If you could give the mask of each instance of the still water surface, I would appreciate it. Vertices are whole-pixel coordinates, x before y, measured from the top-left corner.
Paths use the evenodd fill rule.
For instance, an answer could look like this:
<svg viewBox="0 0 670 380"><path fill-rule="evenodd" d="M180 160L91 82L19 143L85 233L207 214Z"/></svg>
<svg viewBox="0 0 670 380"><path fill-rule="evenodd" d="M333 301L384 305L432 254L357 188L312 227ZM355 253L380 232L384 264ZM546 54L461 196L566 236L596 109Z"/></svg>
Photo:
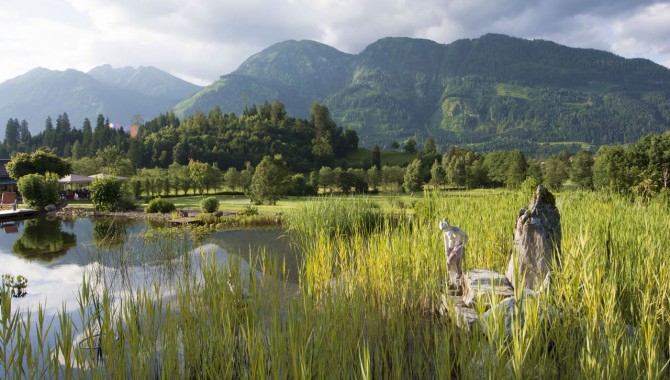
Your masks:
<svg viewBox="0 0 670 380"><path fill-rule="evenodd" d="M281 230L264 229L228 230L213 233L196 242L175 230L176 239L167 239L154 233L154 227L160 227L140 220L82 218L73 220L49 219L35 219L1 224L0 229L0 274L22 275L28 278L27 296L12 301L12 308L18 307L22 310L34 309L41 304L48 315L54 315L65 306L69 312L77 308L77 296L84 275L104 280L107 285L117 289L117 295L123 295L123 289L130 290L153 286L156 282L163 284L174 283L180 272L178 263L184 259L192 261L192 268L198 268L205 259L226 266L233 260L248 271L250 261L257 262L263 256L287 268L287 281L297 283L298 253Z"/></svg>

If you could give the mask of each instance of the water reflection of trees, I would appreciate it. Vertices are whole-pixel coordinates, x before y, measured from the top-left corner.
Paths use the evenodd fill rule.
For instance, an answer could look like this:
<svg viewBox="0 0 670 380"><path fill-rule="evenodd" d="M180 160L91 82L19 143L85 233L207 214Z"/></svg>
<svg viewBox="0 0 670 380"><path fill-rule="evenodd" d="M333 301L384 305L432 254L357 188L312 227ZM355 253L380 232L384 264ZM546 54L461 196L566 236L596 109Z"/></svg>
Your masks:
<svg viewBox="0 0 670 380"><path fill-rule="evenodd" d="M76 234L62 231L60 220L51 220L40 218L26 221L23 233L13 244L13 252L29 260L36 260L49 262L65 254L69 248L76 246L77 242Z"/></svg>
<svg viewBox="0 0 670 380"><path fill-rule="evenodd" d="M134 221L127 219L95 219L93 230L93 236L96 246L100 248L111 248L123 244L126 240L128 236L128 228L134 224Z"/></svg>

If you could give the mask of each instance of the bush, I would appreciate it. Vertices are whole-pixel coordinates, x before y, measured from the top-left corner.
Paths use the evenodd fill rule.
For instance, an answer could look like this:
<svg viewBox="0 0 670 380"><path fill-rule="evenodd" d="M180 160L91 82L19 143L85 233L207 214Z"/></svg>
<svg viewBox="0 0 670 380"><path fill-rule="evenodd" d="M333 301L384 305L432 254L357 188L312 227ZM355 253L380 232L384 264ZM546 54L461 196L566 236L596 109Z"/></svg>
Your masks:
<svg viewBox="0 0 670 380"><path fill-rule="evenodd" d="M55 204L59 202L60 198L58 179L57 175L48 172L46 175L36 174L28 174L21 177L17 183L17 187L23 198L23 202L30 208L38 210L43 210L48 204Z"/></svg>
<svg viewBox="0 0 670 380"><path fill-rule="evenodd" d="M167 213L171 212L175 210L175 205L172 203L159 197L150 201L145 208L145 213Z"/></svg>
<svg viewBox="0 0 670 380"><path fill-rule="evenodd" d="M207 197L200 202L200 204L202 211L208 213L212 213L218 210L219 206L219 202L217 198L215 197Z"/></svg>
<svg viewBox="0 0 670 380"><path fill-rule="evenodd" d="M243 216L250 216L257 215L259 214L258 209L259 208L251 205L247 205L244 209L238 212L237 214Z"/></svg>
<svg viewBox="0 0 670 380"><path fill-rule="evenodd" d="M123 203L124 199L123 185L121 181L114 177L95 178L91 184L90 193L91 201L96 211L117 211Z"/></svg>

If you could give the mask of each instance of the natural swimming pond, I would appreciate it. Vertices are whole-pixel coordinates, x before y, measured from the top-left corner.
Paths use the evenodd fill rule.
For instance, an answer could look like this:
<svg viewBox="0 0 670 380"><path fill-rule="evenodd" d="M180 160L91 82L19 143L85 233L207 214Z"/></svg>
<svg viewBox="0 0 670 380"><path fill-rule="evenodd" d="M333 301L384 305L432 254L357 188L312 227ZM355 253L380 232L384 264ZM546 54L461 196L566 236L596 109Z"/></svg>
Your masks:
<svg viewBox="0 0 670 380"><path fill-rule="evenodd" d="M117 290L117 294L123 290L136 290L152 286L176 283L185 259L199 266L204 259L225 265L233 258L245 269L250 267L249 261L259 263L263 258L286 268L286 276L282 279L297 283L298 254L283 231L278 229L249 229L220 231L209 233L200 233L195 237L178 228L167 228L158 223L140 220L84 218L80 219L48 219L40 218L2 224L0 231L0 274L23 275L28 279L27 296L12 300L12 308L29 309L42 305L48 315L55 315L66 304L69 311L77 307L77 297L84 276L104 282L106 286Z"/></svg>

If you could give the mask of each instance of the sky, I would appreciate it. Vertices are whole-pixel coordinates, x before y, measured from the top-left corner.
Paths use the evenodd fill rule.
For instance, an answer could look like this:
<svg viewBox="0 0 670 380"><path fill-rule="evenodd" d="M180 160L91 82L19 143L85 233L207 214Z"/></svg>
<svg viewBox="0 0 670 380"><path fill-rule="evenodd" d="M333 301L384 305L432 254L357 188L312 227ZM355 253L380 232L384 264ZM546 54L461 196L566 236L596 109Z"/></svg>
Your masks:
<svg viewBox="0 0 670 380"><path fill-rule="evenodd" d="M299 40L308 39L328 44L344 52L356 54L378 39L389 36L423 38L446 44L462 38L477 38L486 33L500 33L528 39L545 39L569 46L606 50L627 58L643 57L670 68L670 1L623 0L22 0L0 2L0 83L38 67L55 70L76 69L84 72L103 64L121 67L153 66L198 85L206 85L233 71L248 57L275 43L291 39Z"/></svg>

